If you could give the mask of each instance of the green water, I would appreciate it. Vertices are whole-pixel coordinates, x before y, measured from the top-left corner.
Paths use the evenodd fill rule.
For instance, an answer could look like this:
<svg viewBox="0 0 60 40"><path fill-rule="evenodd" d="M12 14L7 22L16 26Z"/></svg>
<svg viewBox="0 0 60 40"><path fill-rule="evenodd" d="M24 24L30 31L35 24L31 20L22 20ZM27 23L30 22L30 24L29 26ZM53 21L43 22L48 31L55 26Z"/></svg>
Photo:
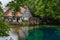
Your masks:
<svg viewBox="0 0 60 40"><path fill-rule="evenodd" d="M28 38L27 36L28 40L60 40L60 26L54 26L56 27L50 26L52 27L42 27L30 30L29 31Z"/></svg>

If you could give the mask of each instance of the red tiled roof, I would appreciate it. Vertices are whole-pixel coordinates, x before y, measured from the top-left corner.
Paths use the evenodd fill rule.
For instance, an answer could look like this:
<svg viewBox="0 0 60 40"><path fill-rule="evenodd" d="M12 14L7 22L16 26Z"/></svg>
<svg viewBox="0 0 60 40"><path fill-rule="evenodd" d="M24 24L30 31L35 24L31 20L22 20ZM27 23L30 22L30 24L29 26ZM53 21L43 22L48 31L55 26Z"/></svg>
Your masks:
<svg viewBox="0 0 60 40"><path fill-rule="evenodd" d="M5 14L5 16L12 16L11 12L7 11Z"/></svg>
<svg viewBox="0 0 60 40"><path fill-rule="evenodd" d="M20 17L20 12L16 12L15 15L16 17Z"/></svg>

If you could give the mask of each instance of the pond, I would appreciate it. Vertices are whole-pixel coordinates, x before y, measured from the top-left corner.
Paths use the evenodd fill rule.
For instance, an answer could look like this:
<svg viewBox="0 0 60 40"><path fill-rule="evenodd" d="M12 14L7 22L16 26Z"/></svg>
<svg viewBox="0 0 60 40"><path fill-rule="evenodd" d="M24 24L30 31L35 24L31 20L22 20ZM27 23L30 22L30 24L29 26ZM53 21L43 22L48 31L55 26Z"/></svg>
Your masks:
<svg viewBox="0 0 60 40"><path fill-rule="evenodd" d="M20 38L24 38L27 40L60 40L60 26L53 26L47 25L49 26L41 25L43 26L39 25L41 26L34 26L30 27L32 26L28 27L20 27L18 28L20 33L19 32ZM15 27L12 31L12 28L9 34L11 36L5 37L0 37L0 40L7 40L5 39L10 40L18 40L18 35L13 31L15 31ZM22 40L23 40L24 39L22 39Z"/></svg>
<svg viewBox="0 0 60 40"><path fill-rule="evenodd" d="M28 38L27 36L28 40L60 40L60 29L57 25L56 27L46 27L38 28L30 30L29 31Z"/></svg>

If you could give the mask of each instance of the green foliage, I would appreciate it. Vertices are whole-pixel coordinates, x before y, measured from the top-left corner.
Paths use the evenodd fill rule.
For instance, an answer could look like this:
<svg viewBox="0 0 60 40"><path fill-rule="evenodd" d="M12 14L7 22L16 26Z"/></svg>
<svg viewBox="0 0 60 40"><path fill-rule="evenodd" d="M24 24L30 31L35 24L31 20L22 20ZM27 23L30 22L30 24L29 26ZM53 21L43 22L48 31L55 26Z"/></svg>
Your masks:
<svg viewBox="0 0 60 40"><path fill-rule="evenodd" d="M42 0L37 0L39 1L36 0L35 3L36 7L35 5L36 9L36 10L35 14L40 16L41 17L49 17L56 18L57 15L55 14L58 14L57 10L59 9L56 10L58 3L57 4L56 0L44 0L46 1Z"/></svg>
<svg viewBox="0 0 60 40"><path fill-rule="evenodd" d="M46 17L50 17L51 19L51 17L55 19L60 19L60 4L59 6L60 2L59 0L32 0L34 1L30 0L27 0L25 4L30 8L30 11L36 15L40 16L42 18Z"/></svg>
<svg viewBox="0 0 60 40"><path fill-rule="evenodd" d="M25 5L27 5L29 7L30 11L30 12L34 14L36 10L35 5L35 0L31 1L33 0L27 0L25 1Z"/></svg>
<svg viewBox="0 0 60 40"><path fill-rule="evenodd" d="M9 8L14 10L14 12L19 11L20 11L20 6L22 6L27 5L29 8L31 12L32 13L41 17L41 18L48 17L56 19L60 19L60 0L32 0L34 1L30 0L15 0L10 2L6 5L9 7Z"/></svg>
<svg viewBox="0 0 60 40"><path fill-rule="evenodd" d="M8 36L9 31L8 33L9 30L9 27L7 23L2 21L1 19L0 22L0 36Z"/></svg>
<svg viewBox="0 0 60 40"><path fill-rule="evenodd" d="M17 2L13 1L11 3L10 1L7 5L7 8L8 6L10 10L11 9L16 12L17 11L21 10L19 9L19 5L17 5Z"/></svg>
<svg viewBox="0 0 60 40"><path fill-rule="evenodd" d="M2 7L1 8L2 3L0 1L0 19L2 17L4 13Z"/></svg>
<svg viewBox="0 0 60 40"><path fill-rule="evenodd" d="M19 12L20 10L20 6L24 6L25 0L16 0L9 2L7 5L7 6L11 11L11 9L15 12Z"/></svg>
<svg viewBox="0 0 60 40"><path fill-rule="evenodd" d="M7 23L2 20L2 18L4 14L4 12L1 6L2 4L0 1L0 36L8 36L8 34L9 28Z"/></svg>

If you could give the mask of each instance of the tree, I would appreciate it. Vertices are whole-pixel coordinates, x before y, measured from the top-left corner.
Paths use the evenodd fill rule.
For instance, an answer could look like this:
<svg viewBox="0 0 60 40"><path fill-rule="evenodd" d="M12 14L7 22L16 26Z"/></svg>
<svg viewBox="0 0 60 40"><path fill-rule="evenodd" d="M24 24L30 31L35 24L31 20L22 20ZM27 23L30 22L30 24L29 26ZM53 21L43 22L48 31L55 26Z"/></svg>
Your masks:
<svg viewBox="0 0 60 40"><path fill-rule="evenodd" d="M8 36L9 27L7 23L2 20L2 19L4 12L1 6L2 4L0 1L0 36Z"/></svg>
<svg viewBox="0 0 60 40"><path fill-rule="evenodd" d="M27 6L29 7L27 8L29 8L32 15L34 16L34 14L36 11L35 4L35 0L31 1L33 0L27 0L23 3Z"/></svg>
<svg viewBox="0 0 60 40"><path fill-rule="evenodd" d="M34 14L41 17L41 18L48 17L56 19L60 19L60 4L59 6L60 2L59 0L32 0L34 1L30 0L15 0L11 2L7 5L9 7L15 11L20 11L20 6L22 6L27 5L29 8L32 14Z"/></svg>
<svg viewBox="0 0 60 40"><path fill-rule="evenodd" d="M24 6L24 4L25 0L16 0L9 2L6 7L10 8L9 9L14 11L14 14L16 12L20 12L20 7L23 6Z"/></svg>
<svg viewBox="0 0 60 40"><path fill-rule="evenodd" d="M60 1L58 0L32 0L34 1L30 0L27 0L25 4L29 7L31 12L36 15L40 16L42 18L48 17L56 19L60 19L60 4L59 6Z"/></svg>

